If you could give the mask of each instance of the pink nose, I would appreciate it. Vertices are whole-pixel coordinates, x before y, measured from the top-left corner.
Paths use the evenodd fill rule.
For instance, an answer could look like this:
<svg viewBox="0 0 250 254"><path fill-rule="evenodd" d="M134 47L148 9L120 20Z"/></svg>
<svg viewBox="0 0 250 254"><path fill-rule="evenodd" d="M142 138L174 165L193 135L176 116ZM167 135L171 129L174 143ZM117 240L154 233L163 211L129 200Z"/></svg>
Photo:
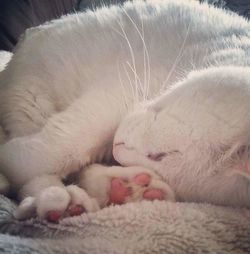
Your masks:
<svg viewBox="0 0 250 254"><path fill-rule="evenodd" d="M166 155L166 153L165 152L161 152L159 153L150 153L146 156L151 160L156 161L161 161Z"/></svg>

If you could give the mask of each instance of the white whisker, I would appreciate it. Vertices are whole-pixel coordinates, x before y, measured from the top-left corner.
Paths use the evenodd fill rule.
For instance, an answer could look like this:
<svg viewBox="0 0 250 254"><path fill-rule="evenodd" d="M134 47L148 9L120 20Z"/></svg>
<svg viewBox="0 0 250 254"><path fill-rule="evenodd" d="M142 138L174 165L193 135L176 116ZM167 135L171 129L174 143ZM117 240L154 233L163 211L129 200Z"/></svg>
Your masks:
<svg viewBox="0 0 250 254"><path fill-rule="evenodd" d="M129 81L130 87L131 85L132 95L135 102L138 102L139 100L135 93L134 88L134 87L130 78L129 74L125 65L123 63L123 68Z"/></svg>
<svg viewBox="0 0 250 254"><path fill-rule="evenodd" d="M146 45L144 33L144 26L142 17L141 16L142 31L142 35L143 41L142 39L144 46L144 57L146 57L147 63L147 68L149 69L146 69L147 78L146 83L146 98L147 100L149 96L149 92L150 84L151 74L150 59L148 50Z"/></svg>
<svg viewBox="0 0 250 254"><path fill-rule="evenodd" d="M148 51L144 38L144 29L141 30L143 31L143 35L140 31L138 27L134 21L131 17L124 8L123 10L124 12L134 26L143 44L143 49L145 56L146 54L147 62L148 74L147 81L146 92L146 96L148 96L148 93L150 81L150 60ZM143 21L142 23L142 27L143 29ZM146 69L146 65L144 63L144 65ZM142 17L141 20L142 22ZM147 70L146 71L147 73Z"/></svg>
<svg viewBox="0 0 250 254"><path fill-rule="evenodd" d="M120 84L122 88L122 90L124 97L124 102L127 109L128 109L129 106L128 99L125 87L124 86L121 76L120 67L119 61L117 61L118 76L119 78Z"/></svg>
<svg viewBox="0 0 250 254"><path fill-rule="evenodd" d="M129 48L131 58L134 70L135 70L134 75L136 72L136 67L134 54L133 49L130 42L124 29L121 23L119 21L118 24L119 24L123 34L123 36L127 43ZM137 78L135 74L134 76L134 80L136 88L137 91L138 87Z"/></svg>
<svg viewBox="0 0 250 254"><path fill-rule="evenodd" d="M123 63L123 68L127 77L129 81L130 87L131 87L132 97L134 101L137 101L137 98L136 98L134 86L132 84L129 73L128 73L127 69ZM126 40L126 37L116 29L113 26L112 29L123 38ZM120 76L121 73L117 74L119 75L119 78L121 78L121 74ZM118 23L121 29L121 25L118 21ZM119 70L120 72L120 69Z"/></svg>
<svg viewBox="0 0 250 254"><path fill-rule="evenodd" d="M139 87L136 87L137 91L136 89L137 95L138 97L140 92L141 94L139 95L143 94L143 90L141 82L139 77L136 72L136 69L135 71L129 62L126 62L126 64L127 64L129 68L137 79L140 85L140 89Z"/></svg>
<svg viewBox="0 0 250 254"><path fill-rule="evenodd" d="M179 51L178 55L177 55L175 60L173 64L171 69L170 70L168 75L164 82L162 83L161 92L165 90L166 87L165 86L171 77L177 66L183 55L185 45L189 34L190 29L190 25L189 23L187 30L187 31L182 44Z"/></svg>
<svg viewBox="0 0 250 254"><path fill-rule="evenodd" d="M144 74L143 79L144 87L146 88L146 92L144 94L143 98L145 101L148 97L148 91L149 89L147 79L147 73L146 58L146 51L144 46L143 48L143 62ZM144 29L143 20L141 16L140 15L141 23L142 37L145 44Z"/></svg>

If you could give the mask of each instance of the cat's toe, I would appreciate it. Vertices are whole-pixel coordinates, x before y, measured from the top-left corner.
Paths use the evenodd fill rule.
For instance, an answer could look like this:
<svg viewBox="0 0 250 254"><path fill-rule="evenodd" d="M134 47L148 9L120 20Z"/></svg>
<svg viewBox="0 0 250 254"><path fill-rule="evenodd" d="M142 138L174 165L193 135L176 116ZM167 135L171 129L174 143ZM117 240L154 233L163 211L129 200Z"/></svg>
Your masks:
<svg viewBox="0 0 250 254"><path fill-rule="evenodd" d="M48 211L45 217L47 221L54 223L58 223L58 222L62 215L60 211L56 211L57 210L53 211Z"/></svg>
<svg viewBox="0 0 250 254"><path fill-rule="evenodd" d="M148 186L151 180L151 176L149 174L145 173L142 173L137 175L131 180L135 183L141 186Z"/></svg>
<svg viewBox="0 0 250 254"><path fill-rule="evenodd" d="M150 183L143 194L143 198L149 200L163 200L175 202L175 195L173 191L167 183L159 179L155 179L153 177Z"/></svg>
<svg viewBox="0 0 250 254"><path fill-rule="evenodd" d="M62 213L61 211L54 210L48 211L45 217L46 220L53 223L58 223L60 219L67 217L79 216L80 215L85 212L86 212L86 208L85 210L84 206L76 204L70 204L66 210Z"/></svg>
<svg viewBox="0 0 250 254"><path fill-rule="evenodd" d="M111 180L111 184L109 198L109 203L112 204L121 204L125 203L126 198L131 195L131 193L132 189L128 186L128 183L126 179L124 179L116 177Z"/></svg>
<svg viewBox="0 0 250 254"><path fill-rule="evenodd" d="M165 198L165 194L162 190L158 189L153 189L153 188L151 189L147 189L143 194L143 198L147 200L164 200Z"/></svg>
<svg viewBox="0 0 250 254"><path fill-rule="evenodd" d="M83 189L75 185L70 185L66 187L66 188L71 198L71 202L70 205L69 205L66 213L70 216L76 216L81 214L85 212L94 212L100 209L96 199L89 196L89 194Z"/></svg>
<svg viewBox="0 0 250 254"><path fill-rule="evenodd" d="M69 206L66 212L70 217L77 216L78 216L86 212L86 208L85 210L84 206L76 204L73 204L69 205Z"/></svg>
<svg viewBox="0 0 250 254"><path fill-rule="evenodd" d="M149 176L151 175L144 173L142 173L135 176L132 181L138 185L144 187L149 187L143 193L143 198L147 200L155 200L155 199L159 200L163 200L166 198L166 194L163 190L155 188L150 188L149 186L151 182L152 176Z"/></svg>

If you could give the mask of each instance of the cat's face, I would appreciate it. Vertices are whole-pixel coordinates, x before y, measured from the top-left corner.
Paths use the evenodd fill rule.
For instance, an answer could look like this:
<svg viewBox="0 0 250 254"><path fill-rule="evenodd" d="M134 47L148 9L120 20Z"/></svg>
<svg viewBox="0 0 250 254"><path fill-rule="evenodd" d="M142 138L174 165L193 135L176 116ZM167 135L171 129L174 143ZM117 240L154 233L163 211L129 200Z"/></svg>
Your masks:
<svg viewBox="0 0 250 254"><path fill-rule="evenodd" d="M173 109L171 94L167 93L156 100L140 105L122 121L115 135L113 149L113 154L116 160L123 165L126 166L138 165L152 168L158 171L161 169L171 169L172 172L178 170L186 159L187 161L187 156L193 156L191 149L195 146L194 141L189 136L194 132L193 127L193 120L188 117L182 117L186 113L180 108Z"/></svg>
<svg viewBox="0 0 250 254"><path fill-rule="evenodd" d="M209 100L208 105L204 105L204 94L209 94L206 90L206 83L203 88L200 85L202 80L190 79L180 83L156 99L138 106L123 120L115 135L113 152L116 159L122 164L127 166L141 163L145 166L150 166L154 165L159 168L159 165L166 167L179 167L179 163L189 159L188 156L197 156L197 146L205 147L205 145L215 143L220 137L222 131L226 137L223 127L218 124L213 113L209 111L211 105L216 99Z"/></svg>
<svg viewBox="0 0 250 254"><path fill-rule="evenodd" d="M200 200L200 197L195 198L197 192L205 199L210 195L214 188L221 189L221 198L226 200L231 196L232 186L236 184L235 178L223 177L227 168L232 166L231 149L239 136L244 135L244 130L250 123L246 108L250 97L246 92L245 88L248 84L237 79L237 75L233 78L228 74L225 79L225 83L217 83L222 70L212 71L194 75L189 78L155 100L141 105L124 119L117 131L114 140L113 153L116 160L125 166L139 165L154 169L159 173L171 184L176 186L181 195L189 188L193 189L189 191L190 199ZM242 87L235 86L235 82L241 82ZM231 168L226 173L230 175ZM219 198L219 193L215 199ZM205 195L201 194L203 190Z"/></svg>
<svg viewBox="0 0 250 254"><path fill-rule="evenodd" d="M121 124L118 129L115 136L113 150L114 157L122 164L127 166L134 165L139 163L145 166L153 166L151 165L159 166L159 164L168 164L181 158L187 144L184 133L180 127L181 125L177 119L169 117L165 110L158 106L159 102L154 103L150 103L146 105L141 105L133 112L126 117Z"/></svg>

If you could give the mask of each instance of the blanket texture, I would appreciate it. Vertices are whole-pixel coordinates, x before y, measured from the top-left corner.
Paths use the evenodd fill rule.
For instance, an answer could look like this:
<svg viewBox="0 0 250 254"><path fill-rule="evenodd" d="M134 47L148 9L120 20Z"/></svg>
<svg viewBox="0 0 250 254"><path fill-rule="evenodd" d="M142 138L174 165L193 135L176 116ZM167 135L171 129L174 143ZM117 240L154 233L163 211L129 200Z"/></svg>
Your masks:
<svg viewBox="0 0 250 254"><path fill-rule="evenodd" d="M84 214L80 216L63 219L59 224L52 224L36 219L20 222L15 220L12 215L15 208L15 204L1 195L0 200L0 253L68 253L72 254L85 253L89 254L96 253L151 253L171 253L175 254L182 253L250 253L250 211L245 209L235 209L219 207L203 204L171 203L164 201L144 201L140 203L128 204L106 208L96 213Z"/></svg>

